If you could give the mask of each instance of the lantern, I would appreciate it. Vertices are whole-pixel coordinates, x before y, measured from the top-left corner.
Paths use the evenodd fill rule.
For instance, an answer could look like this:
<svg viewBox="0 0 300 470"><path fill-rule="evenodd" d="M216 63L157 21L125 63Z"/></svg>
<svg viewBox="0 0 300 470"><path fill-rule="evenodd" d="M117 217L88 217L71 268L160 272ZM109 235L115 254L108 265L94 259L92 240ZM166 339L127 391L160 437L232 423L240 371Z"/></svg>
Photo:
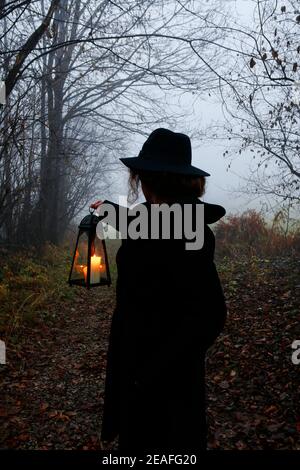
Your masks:
<svg viewBox="0 0 300 470"><path fill-rule="evenodd" d="M80 222L78 235L72 263L69 278L69 284L83 286L87 288L103 285L110 285L111 281L105 242L103 237L99 238L96 232L96 228L100 218L93 214L94 210L90 209L90 214L88 215ZM102 224L99 228L102 229Z"/></svg>

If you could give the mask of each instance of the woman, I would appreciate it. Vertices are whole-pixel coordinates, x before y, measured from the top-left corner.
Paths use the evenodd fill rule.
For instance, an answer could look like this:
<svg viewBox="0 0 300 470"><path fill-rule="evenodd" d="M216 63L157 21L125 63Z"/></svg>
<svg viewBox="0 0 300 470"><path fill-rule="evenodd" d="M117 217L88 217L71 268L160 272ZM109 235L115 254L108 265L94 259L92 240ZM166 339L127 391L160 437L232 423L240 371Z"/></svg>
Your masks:
<svg viewBox="0 0 300 470"><path fill-rule="evenodd" d="M206 172L191 165L191 149L190 140L187 136L164 129L156 129L146 140L138 157L120 159L130 170L130 182L131 194L137 197L140 183L146 202L142 204L149 210L152 204L179 204L184 213L187 204L191 207L194 228L197 204L204 204L204 245L198 250L186 250L186 237L179 239L174 235L174 221L171 217L170 238L164 239L160 231L159 239L124 239L116 257L118 270L116 307L112 320L108 351L104 411L101 437L103 441L112 441L119 435L119 449L123 451L196 451L206 449L205 386L205 354L222 330L226 319L226 304L214 262L214 235L208 225L220 219L226 213L222 206L204 203L198 199L204 194ZM128 210L111 202L118 212ZM98 201L90 207L98 208L102 201ZM149 228L152 219L149 215Z"/></svg>

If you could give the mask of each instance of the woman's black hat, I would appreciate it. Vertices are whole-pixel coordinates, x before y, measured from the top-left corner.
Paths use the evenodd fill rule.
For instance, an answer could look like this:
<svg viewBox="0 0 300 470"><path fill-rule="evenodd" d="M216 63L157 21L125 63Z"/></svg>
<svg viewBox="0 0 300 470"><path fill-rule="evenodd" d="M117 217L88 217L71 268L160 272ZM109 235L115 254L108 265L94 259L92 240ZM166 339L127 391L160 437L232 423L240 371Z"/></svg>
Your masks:
<svg viewBox="0 0 300 470"><path fill-rule="evenodd" d="M196 167L191 164L192 158L192 154L190 138L186 135L181 133L176 133L170 130L162 128L158 128L151 133L143 145L142 149L137 157L125 158L119 158L128 168L135 170L166 172L175 173L193 176L210 176L210 174Z"/></svg>

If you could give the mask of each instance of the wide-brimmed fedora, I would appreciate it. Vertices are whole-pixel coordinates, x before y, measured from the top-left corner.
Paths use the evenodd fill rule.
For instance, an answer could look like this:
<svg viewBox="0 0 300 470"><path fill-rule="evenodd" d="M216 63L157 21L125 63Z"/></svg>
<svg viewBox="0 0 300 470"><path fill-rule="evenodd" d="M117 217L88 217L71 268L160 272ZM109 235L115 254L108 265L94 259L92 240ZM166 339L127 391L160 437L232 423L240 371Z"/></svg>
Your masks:
<svg viewBox="0 0 300 470"><path fill-rule="evenodd" d="M125 165L131 169L135 170L167 172L195 176L210 176L210 174L201 169L196 167L191 164L192 158L192 154L190 138L186 135L181 133L176 133L170 130L162 128L158 128L151 133L143 145L142 149L137 157L119 158Z"/></svg>

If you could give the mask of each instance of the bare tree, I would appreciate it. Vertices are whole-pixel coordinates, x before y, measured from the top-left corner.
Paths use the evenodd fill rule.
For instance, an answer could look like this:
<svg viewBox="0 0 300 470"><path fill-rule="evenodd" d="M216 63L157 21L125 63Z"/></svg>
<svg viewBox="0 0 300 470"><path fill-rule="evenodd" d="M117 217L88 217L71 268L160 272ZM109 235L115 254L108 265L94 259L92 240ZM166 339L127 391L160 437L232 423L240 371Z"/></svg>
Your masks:
<svg viewBox="0 0 300 470"><path fill-rule="evenodd" d="M45 16L40 24L30 35L25 42L19 49L13 64L9 69L7 75L5 76L6 92L6 96L8 97L12 91L16 83L19 78L22 67L27 58L37 45L38 43L49 26L51 19L56 8L58 7L60 0L52 0L48 10ZM10 7L8 6L6 11L5 8L5 1L3 1L2 16L7 16L16 10L26 7L33 2L17 2L17 5L11 5L11 4L15 2L10 2Z"/></svg>
<svg viewBox="0 0 300 470"><path fill-rule="evenodd" d="M6 114L14 125L14 130L9 136L8 142L17 162L25 181L16 177L10 193L19 197L9 202L5 191L3 199L6 214L10 213L22 226L22 234L26 217L31 231L25 238L32 240L35 233L41 241L48 240L58 243L69 221L79 211L96 189L97 180L107 185L106 175L110 171L118 153L126 151L125 142L131 134L149 132L149 127L168 121L174 122L180 115L168 115L165 95L201 90L205 91L217 86L214 64L222 64L222 58L216 47L224 33L213 26L224 19L216 4L203 6L192 10L193 1L161 0L144 0L123 2L68 0L55 8L51 20L33 49L23 47L22 37L17 35L20 25L33 35L40 18L49 18L49 10L54 2L31 2L29 9L25 10L17 21L18 9L13 10L11 25L2 34L8 40L5 51L10 71L15 70ZM19 132L23 132L27 144L24 151L20 151ZM16 107L24 118L16 121ZM21 131L20 122L25 120L25 130ZM13 204L18 198L18 213ZM15 69L19 56L22 63Z"/></svg>
<svg viewBox="0 0 300 470"><path fill-rule="evenodd" d="M241 53L235 69L235 74L231 74L230 87L220 89L226 117L226 134L230 141L230 150L226 152L226 156L235 153L239 155L246 151L253 153L253 158L256 163L247 181L247 190L251 190L257 194L271 195L280 200L288 200L298 205L300 198L300 130L299 126L300 110L300 19L299 2L288 0L282 3L275 0L256 0L255 19L256 29L240 30L239 35L241 46ZM247 36L248 42L244 42Z"/></svg>

